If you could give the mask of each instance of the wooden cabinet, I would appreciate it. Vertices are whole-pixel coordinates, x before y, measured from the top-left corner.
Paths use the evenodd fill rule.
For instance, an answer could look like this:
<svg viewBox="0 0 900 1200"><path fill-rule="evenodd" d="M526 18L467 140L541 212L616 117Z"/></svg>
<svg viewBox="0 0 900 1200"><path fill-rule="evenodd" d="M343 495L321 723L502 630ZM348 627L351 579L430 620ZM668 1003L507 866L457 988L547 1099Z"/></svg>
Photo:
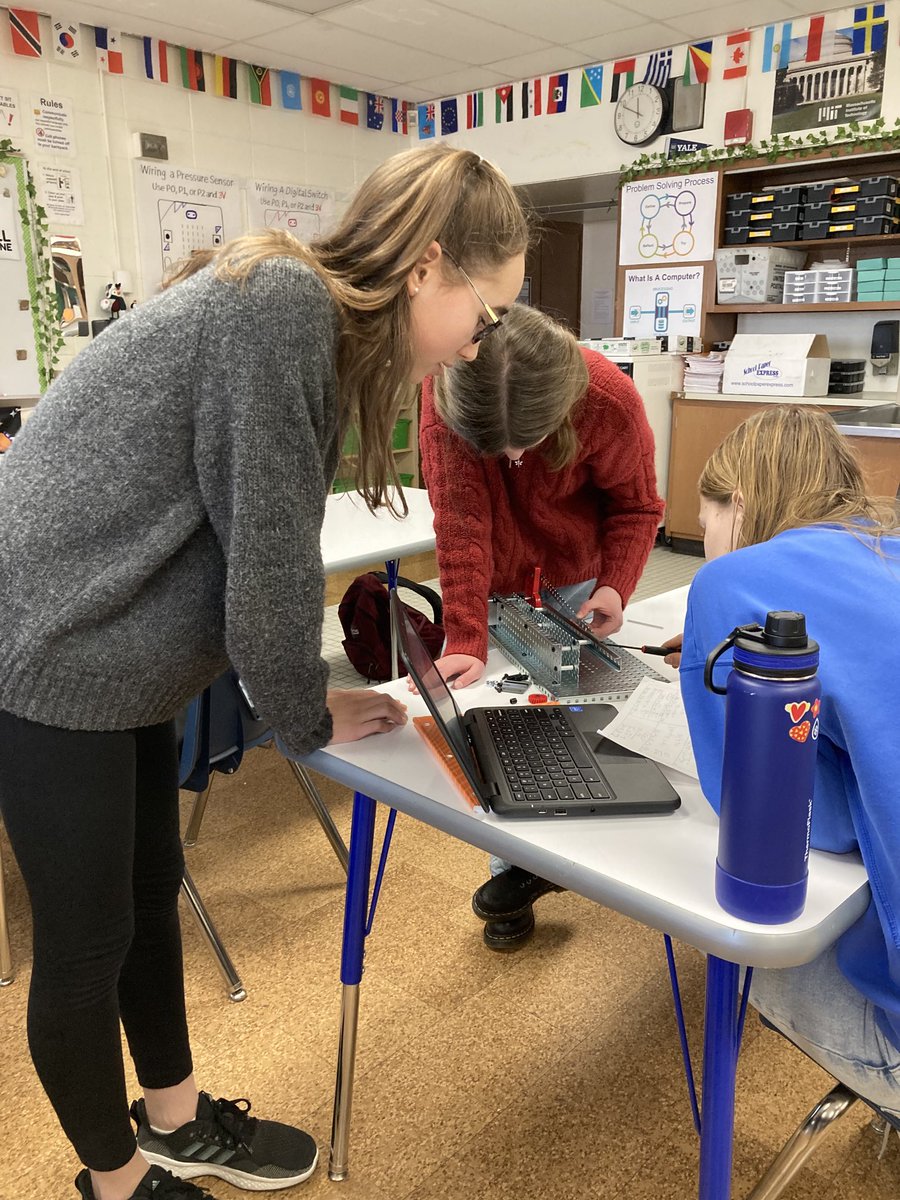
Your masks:
<svg viewBox="0 0 900 1200"><path fill-rule="evenodd" d="M701 542L703 537L698 518L699 501L697 482L708 458L719 443L749 415L783 401L695 399L676 397L673 402L672 426L665 531L677 548L692 549L691 543ZM900 439L854 436L849 439L860 460L867 488L874 495L894 498L900 480ZM842 411L845 406L828 402L827 411Z"/></svg>

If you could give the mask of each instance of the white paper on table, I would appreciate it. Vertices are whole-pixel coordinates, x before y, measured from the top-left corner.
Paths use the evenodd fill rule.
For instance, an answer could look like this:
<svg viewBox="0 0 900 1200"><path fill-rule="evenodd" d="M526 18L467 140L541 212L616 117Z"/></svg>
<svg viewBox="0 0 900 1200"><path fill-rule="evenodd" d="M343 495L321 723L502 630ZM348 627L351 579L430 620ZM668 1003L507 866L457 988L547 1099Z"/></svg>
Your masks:
<svg viewBox="0 0 900 1200"><path fill-rule="evenodd" d="M644 677L615 718L601 731L603 736L660 764L670 767L694 778L699 778L693 754L688 726L679 685Z"/></svg>

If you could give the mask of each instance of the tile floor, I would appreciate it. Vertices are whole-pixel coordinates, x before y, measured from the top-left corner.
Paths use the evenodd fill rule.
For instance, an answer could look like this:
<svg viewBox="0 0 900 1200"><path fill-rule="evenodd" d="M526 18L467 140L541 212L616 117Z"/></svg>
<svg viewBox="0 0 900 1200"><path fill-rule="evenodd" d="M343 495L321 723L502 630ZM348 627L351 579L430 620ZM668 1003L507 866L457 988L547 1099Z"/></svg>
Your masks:
<svg viewBox="0 0 900 1200"><path fill-rule="evenodd" d="M695 1195L697 1158L659 934L566 892L540 901L535 940L513 956L487 952L469 905L472 891L486 876L484 854L407 819L400 818L363 982L350 1180L333 1185L326 1174L339 1004L338 970L343 892L341 870L283 760L272 750L258 749L232 777L217 776L199 842L187 855L194 876L248 989L245 1003L230 1004L211 958L190 919L185 920L186 972L198 1080L217 1095L251 1096L256 1111L305 1125L319 1140L322 1164L310 1182L281 1193L288 1200L685 1200ZM6 1135L0 1143L0 1200L73 1200L76 1164L33 1074L24 1043L31 935L23 887L4 844L17 978L0 996L0 1089ZM742 1199L799 1120L827 1089L827 1077L779 1037L749 1019L739 1076L733 1196ZM840 1122L785 1195L785 1200L896 1200L900 1193L900 1141L894 1139L882 1160L861 1105ZM677 947L690 1033L696 1053L702 1017L702 959L689 948ZM670 587L687 581L700 562L658 550L641 587ZM323 781L322 791L346 837L351 797L338 786ZM219 1181L204 1181L218 1200L236 1200L241 1194Z"/></svg>

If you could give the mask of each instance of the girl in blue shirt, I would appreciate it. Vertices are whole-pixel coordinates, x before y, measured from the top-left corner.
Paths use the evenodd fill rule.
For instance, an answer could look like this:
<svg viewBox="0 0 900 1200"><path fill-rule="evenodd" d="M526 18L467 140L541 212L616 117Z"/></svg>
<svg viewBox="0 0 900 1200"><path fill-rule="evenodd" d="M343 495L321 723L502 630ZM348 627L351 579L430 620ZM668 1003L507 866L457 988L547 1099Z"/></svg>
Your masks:
<svg viewBox="0 0 900 1200"><path fill-rule="evenodd" d="M719 810L724 726L724 698L704 690L703 669L707 654L739 624L764 620L768 610L790 609L805 613L810 634L819 643L822 702L811 845L824 851L861 853L873 893L866 913L824 954L805 966L755 972L751 992L752 1004L820 1065L859 1094L900 1117L900 641L900 534L894 514L866 494L862 474L848 443L827 415L810 407L778 405L753 416L732 432L711 456L700 478L700 517L708 562L697 574L690 591L681 658L681 685L703 792Z"/></svg>

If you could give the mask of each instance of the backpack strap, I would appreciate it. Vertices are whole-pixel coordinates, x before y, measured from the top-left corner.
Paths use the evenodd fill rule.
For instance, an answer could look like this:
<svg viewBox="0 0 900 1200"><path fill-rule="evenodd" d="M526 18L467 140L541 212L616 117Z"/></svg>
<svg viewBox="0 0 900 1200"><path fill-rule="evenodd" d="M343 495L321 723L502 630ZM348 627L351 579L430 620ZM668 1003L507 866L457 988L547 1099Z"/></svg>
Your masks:
<svg viewBox="0 0 900 1200"><path fill-rule="evenodd" d="M402 587L412 591L427 601L432 609L434 625L442 625L443 611L443 604L441 596L432 588L402 576L397 576L397 588ZM381 571L373 571L372 574L383 584L388 585L388 575Z"/></svg>

